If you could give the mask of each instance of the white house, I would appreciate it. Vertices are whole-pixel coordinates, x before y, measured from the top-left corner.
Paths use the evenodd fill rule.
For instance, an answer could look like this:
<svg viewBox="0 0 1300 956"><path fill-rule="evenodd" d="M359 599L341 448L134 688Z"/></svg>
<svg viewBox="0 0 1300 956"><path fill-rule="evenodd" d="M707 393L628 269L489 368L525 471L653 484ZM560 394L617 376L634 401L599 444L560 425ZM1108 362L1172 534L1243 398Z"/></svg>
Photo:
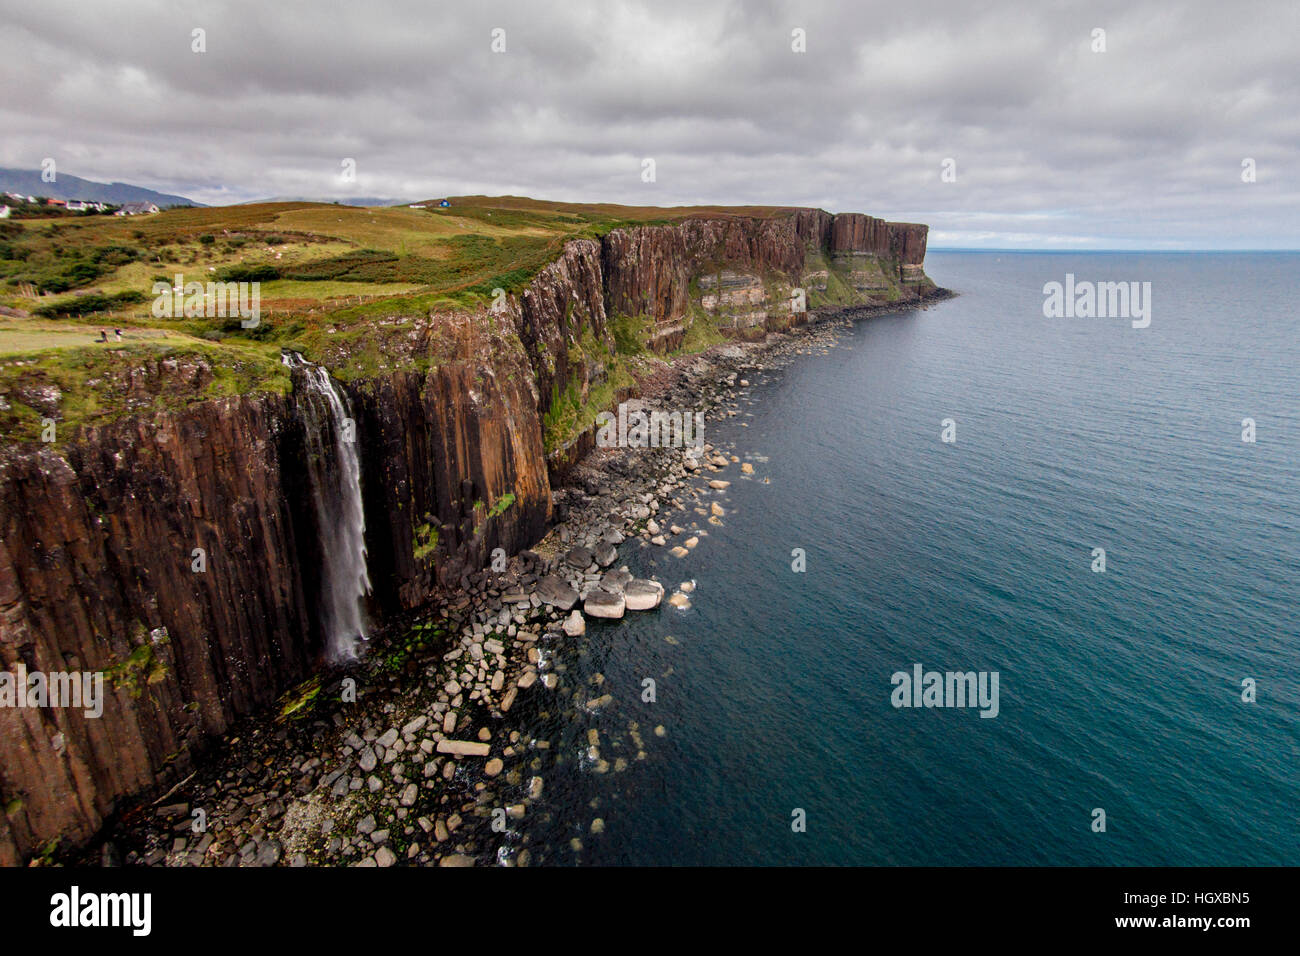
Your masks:
<svg viewBox="0 0 1300 956"><path fill-rule="evenodd" d="M142 214L149 214L158 213L161 209L156 205L149 202L130 202L122 204L115 214L116 216L126 216Z"/></svg>
<svg viewBox="0 0 1300 956"><path fill-rule="evenodd" d="M0 206L0 219L5 219L9 218L11 214L11 208L7 205L3 205L5 206Z"/></svg>

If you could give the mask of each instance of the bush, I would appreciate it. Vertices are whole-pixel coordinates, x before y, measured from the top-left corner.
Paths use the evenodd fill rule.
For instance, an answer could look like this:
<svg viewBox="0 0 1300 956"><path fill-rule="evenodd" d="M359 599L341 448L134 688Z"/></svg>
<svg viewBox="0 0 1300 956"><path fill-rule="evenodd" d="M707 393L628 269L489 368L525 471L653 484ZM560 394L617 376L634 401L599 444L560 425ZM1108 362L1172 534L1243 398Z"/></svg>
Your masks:
<svg viewBox="0 0 1300 956"><path fill-rule="evenodd" d="M101 275L102 271L97 265L87 262L78 262L67 269L64 274L72 283L74 287L87 284L93 281Z"/></svg>
<svg viewBox="0 0 1300 956"><path fill-rule="evenodd" d="M199 242L204 245L209 246L213 245L216 240L215 236L209 234L199 235Z"/></svg>
<svg viewBox="0 0 1300 956"><path fill-rule="evenodd" d="M220 268L215 274L217 281L228 282L237 282L272 281L280 278L279 270L273 266L264 264L262 265L233 265Z"/></svg>
<svg viewBox="0 0 1300 956"><path fill-rule="evenodd" d="M378 250L362 249L333 258L303 263L286 269L283 278L301 281L390 281L395 272L394 266L399 260L397 254Z"/></svg>
<svg viewBox="0 0 1300 956"><path fill-rule="evenodd" d="M32 310L32 314L41 317L68 317L85 315L93 312L112 311L127 305L143 303L148 298L137 290L108 295L98 294L85 295L63 303L42 305Z"/></svg>
<svg viewBox="0 0 1300 956"><path fill-rule="evenodd" d="M141 251L133 247L120 245L111 245L97 248L91 256L95 262L111 266L120 266L138 260L142 255Z"/></svg>
<svg viewBox="0 0 1300 956"><path fill-rule="evenodd" d="M48 293L57 294L67 291L73 287L72 282L64 276L58 275L46 276L36 279L37 290L42 294Z"/></svg>

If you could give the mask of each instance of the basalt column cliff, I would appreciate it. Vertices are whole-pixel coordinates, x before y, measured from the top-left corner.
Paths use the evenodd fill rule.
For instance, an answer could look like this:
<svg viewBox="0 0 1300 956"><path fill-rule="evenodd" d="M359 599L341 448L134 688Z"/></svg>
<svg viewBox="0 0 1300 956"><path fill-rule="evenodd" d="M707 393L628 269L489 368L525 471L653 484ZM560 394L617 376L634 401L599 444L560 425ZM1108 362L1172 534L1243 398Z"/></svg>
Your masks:
<svg viewBox="0 0 1300 956"><path fill-rule="evenodd" d="M7 445L0 449L0 667L9 671L103 673L105 701L98 718L73 708L0 706L0 864L19 864L57 841L73 845L90 839L123 798L185 776L202 745L321 667L327 641L321 611L322 551L334 546L312 501L307 476L342 464L310 436L297 371L292 394L258 393L151 409L41 445ZM762 217L731 215L614 229L595 239L573 240L517 294L493 311L399 314L384 319L400 331L386 371L341 383L356 422L372 631L391 615L419 607L487 562L496 547L513 554L539 540L551 519L551 484L566 459L584 451L583 433L549 435L558 405L595 395L617 353L615 319L638 316L642 346L663 353L680 347L695 323L705 323L726 337L750 339L807 319L802 304L838 307L915 302L935 292L923 270L927 227L809 209ZM201 382L213 372L202 364L161 360L140 370L134 388ZM305 358L331 369L341 356L323 353Z"/></svg>

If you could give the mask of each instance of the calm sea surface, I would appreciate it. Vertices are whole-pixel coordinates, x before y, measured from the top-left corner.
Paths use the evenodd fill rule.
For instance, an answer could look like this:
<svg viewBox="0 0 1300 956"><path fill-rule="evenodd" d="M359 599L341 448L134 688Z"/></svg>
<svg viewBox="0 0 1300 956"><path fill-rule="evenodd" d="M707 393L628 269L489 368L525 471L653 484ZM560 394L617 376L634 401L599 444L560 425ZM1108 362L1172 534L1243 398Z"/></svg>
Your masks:
<svg viewBox="0 0 1300 956"><path fill-rule="evenodd" d="M722 528L690 513L674 519L709 531L686 560L628 541L621 560L669 585L694 578L693 605L596 625L554 654L560 687L523 716L552 749L538 753L546 794L522 825L534 862L629 864L1300 864L1300 256L1289 254L1050 254L933 252L926 271L960 298L855 325L828 354L801 356L783 370L755 375L736 418L706 424L706 435L755 465L752 479L731 466ZM1069 273L1078 280L1151 282L1151 327L1134 330L1127 319L1045 319L1042 286ZM998 672L1000 714L987 720L974 709L893 708L891 675L920 663L926 670ZM607 693L616 703L597 714L573 713L572 700ZM595 728L607 773L584 755ZM1242 442L1242 418L1256 421L1257 442ZM794 548L806 551L806 573L791 571ZM656 702L641 702L644 678L656 681ZM1255 679L1257 702L1242 702L1244 678ZM1106 572L1093 572L1093 548L1105 548ZM1094 809L1106 811L1106 833L1092 832ZM806 832L791 832L794 810L806 812ZM941 441L943 419L955 422L956 442Z"/></svg>

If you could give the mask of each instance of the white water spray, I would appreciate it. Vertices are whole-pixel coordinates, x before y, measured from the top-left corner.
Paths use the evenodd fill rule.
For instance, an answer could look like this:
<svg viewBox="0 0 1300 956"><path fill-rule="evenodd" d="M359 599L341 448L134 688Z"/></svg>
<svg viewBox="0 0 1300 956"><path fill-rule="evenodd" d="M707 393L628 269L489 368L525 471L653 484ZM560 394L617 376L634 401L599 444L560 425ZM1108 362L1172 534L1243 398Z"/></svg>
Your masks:
<svg viewBox="0 0 1300 956"><path fill-rule="evenodd" d="M306 432L310 486L320 537L319 545L322 558L321 595L328 656L334 660L356 659L359 643L367 639L363 600L371 591L364 537L365 525L361 491L359 455L347 396L334 383L325 368L306 362L298 353L283 353L283 364L301 371L305 389L299 400Z"/></svg>

